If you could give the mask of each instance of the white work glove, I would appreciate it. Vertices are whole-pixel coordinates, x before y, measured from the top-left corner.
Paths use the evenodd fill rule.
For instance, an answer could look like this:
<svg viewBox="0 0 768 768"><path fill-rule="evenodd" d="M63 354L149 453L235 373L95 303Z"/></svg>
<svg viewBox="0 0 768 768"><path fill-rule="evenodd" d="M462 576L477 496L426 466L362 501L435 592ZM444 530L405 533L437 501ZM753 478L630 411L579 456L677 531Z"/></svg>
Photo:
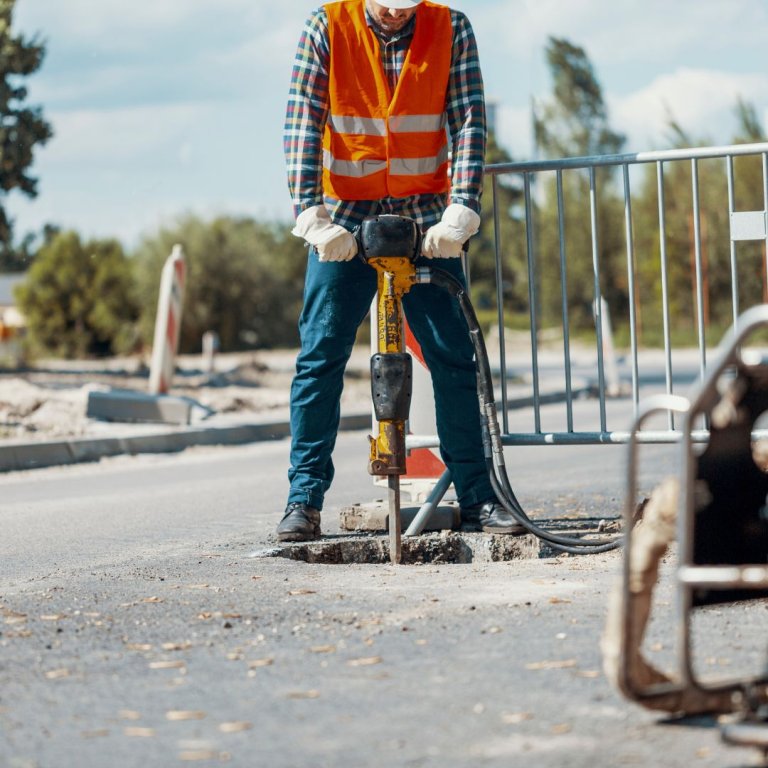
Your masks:
<svg viewBox="0 0 768 768"><path fill-rule="evenodd" d="M428 229L423 239L422 246L422 254L428 258L454 258L460 256L464 244L470 237L478 232L481 220L479 215L470 208L460 204L452 203L444 210L441 221Z"/></svg>
<svg viewBox="0 0 768 768"><path fill-rule="evenodd" d="M354 258L357 252L357 242L351 233L342 226L332 223L330 216L324 205L307 208L297 217L295 226L292 230L292 234L302 238L310 244L317 247L320 262L348 261Z"/></svg>

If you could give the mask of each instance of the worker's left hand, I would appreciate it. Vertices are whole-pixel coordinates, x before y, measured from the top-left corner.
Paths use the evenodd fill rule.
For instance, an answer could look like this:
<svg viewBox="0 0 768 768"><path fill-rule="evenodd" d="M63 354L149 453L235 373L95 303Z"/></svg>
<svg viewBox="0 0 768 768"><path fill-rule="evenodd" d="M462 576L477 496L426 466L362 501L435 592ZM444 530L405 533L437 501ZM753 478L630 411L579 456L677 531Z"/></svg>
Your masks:
<svg viewBox="0 0 768 768"><path fill-rule="evenodd" d="M297 217L295 226L292 230L292 234L302 238L317 249L319 261L323 262L338 261L348 261L354 258L357 252L357 242L353 235L343 227L333 223L327 210L323 204L307 208Z"/></svg>
<svg viewBox="0 0 768 768"><path fill-rule="evenodd" d="M422 254L428 258L454 258L460 256L464 245L468 239L478 231L481 219L477 213L468 207L460 204L452 203L443 211L442 220L427 230L422 243Z"/></svg>

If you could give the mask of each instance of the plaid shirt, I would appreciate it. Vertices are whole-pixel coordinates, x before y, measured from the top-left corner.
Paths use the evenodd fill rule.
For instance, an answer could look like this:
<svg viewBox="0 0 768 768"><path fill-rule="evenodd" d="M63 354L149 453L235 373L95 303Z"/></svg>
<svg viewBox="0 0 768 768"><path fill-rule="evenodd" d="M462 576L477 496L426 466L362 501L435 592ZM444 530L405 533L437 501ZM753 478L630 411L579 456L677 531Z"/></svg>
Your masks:
<svg viewBox="0 0 768 768"><path fill-rule="evenodd" d="M322 139L329 110L328 75L330 57L327 14L322 6L310 16L301 35L295 60L288 100L284 133L284 147L290 191L296 216L309 207L324 203L334 222L352 230L368 215L395 214L414 218L424 230L438 221L447 203L446 195L424 194L401 198L388 197L372 201L344 201L322 196ZM464 13L452 10L453 48L446 102L446 111L452 148L450 201L466 205L479 213L486 139L486 127L483 85L474 32ZM402 30L391 37L384 36L373 23L366 9L367 23L379 38L382 63L393 90L401 71L414 31L416 16Z"/></svg>

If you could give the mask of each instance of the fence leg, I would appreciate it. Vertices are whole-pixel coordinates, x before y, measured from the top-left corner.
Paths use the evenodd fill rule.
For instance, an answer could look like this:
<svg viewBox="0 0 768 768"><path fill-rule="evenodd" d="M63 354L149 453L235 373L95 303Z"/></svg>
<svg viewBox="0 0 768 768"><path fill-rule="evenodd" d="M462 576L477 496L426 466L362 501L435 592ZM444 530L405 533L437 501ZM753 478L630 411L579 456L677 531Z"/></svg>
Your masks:
<svg viewBox="0 0 768 768"><path fill-rule="evenodd" d="M404 536L415 536L421 534L429 519L437 507L450 486L452 482L450 472L447 468L440 477L424 504L420 508L413 520L405 532Z"/></svg>
<svg viewBox="0 0 768 768"><path fill-rule="evenodd" d="M218 334L214 331L207 331L203 334L202 341L202 351L205 369L208 374L213 374L215 370L215 358L220 346L220 342Z"/></svg>
<svg viewBox="0 0 768 768"><path fill-rule="evenodd" d="M600 299L601 305L603 352L603 358L605 371L606 391L607 396L616 397L620 395L621 391L620 380L618 372L617 358L615 348L610 317L610 313L608 305L602 295Z"/></svg>

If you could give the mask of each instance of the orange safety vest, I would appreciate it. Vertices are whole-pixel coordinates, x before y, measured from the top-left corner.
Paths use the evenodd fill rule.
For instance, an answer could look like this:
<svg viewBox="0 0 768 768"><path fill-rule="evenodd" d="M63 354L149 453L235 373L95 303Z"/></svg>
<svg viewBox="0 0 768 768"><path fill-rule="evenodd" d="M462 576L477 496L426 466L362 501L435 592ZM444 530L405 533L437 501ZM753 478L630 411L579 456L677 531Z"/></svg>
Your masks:
<svg viewBox="0 0 768 768"><path fill-rule="evenodd" d="M330 109L323 138L323 191L328 196L343 200L374 200L389 196L402 197L426 193L443 194L450 190L445 105L452 54L452 29L450 8L426 0L418 6L414 34L393 95L382 64L378 39L366 23L365 0L342 0L325 6L329 24L330 61L329 84Z"/></svg>

